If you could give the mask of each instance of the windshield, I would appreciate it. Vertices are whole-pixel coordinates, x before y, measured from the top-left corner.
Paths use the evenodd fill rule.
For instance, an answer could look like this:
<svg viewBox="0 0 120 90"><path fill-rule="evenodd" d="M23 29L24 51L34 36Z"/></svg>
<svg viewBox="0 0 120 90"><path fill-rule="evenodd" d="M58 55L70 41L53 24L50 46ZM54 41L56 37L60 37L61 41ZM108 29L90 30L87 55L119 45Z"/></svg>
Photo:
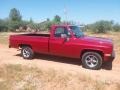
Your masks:
<svg viewBox="0 0 120 90"><path fill-rule="evenodd" d="M70 28L76 37L80 37L84 36L84 34L81 30L80 27L76 26L70 26Z"/></svg>

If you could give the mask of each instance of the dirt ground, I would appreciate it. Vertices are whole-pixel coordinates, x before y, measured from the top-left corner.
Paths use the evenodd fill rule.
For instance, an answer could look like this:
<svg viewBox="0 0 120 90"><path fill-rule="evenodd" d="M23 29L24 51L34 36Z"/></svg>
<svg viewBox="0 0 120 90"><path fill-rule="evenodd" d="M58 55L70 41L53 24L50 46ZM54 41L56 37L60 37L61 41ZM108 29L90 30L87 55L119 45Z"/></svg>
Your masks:
<svg viewBox="0 0 120 90"><path fill-rule="evenodd" d="M12 48L8 48L8 45L6 44L0 44L0 62L1 66L3 64L20 64L30 66L34 66L40 68L54 68L56 70L64 70L66 72L74 73L78 73L78 72L88 76L95 80L99 80L109 84L110 83L120 83L120 37L120 33L117 33L113 34L113 33L106 36L107 35L100 35L99 36L104 37L108 37L112 38L115 45L116 58L114 59L113 63L112 70L107 70L107 68L104 68L109 66L103 66L102 69L98 70L90 70L83 68L79 60L78 59L74 59L68 58L60 57L45 55L36 55L34 59L32 60L24 60L20 55L20 51L16 51L18 50ZM99 35L97 35L95 35L97 36Z"/></svg>

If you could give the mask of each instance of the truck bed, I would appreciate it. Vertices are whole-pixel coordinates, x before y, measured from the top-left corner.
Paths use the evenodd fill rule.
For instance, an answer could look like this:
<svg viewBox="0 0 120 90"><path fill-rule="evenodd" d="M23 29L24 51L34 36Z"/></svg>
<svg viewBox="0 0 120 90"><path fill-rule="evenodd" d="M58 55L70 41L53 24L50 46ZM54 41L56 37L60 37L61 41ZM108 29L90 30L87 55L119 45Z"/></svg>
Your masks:
<svg viewBox="0 0 120 90"><path fill-rule="evenodd" d="M21 46L22 45L27 45L31 46L34 51L37 52L44 53L48 53L49 52L48 48L49 50L49 42L50 34L35 34L31 33L33 34L29 33L31 34L26 34L12 35L10 37L10 43L9 47L12 47L17 48Z"/></svg>

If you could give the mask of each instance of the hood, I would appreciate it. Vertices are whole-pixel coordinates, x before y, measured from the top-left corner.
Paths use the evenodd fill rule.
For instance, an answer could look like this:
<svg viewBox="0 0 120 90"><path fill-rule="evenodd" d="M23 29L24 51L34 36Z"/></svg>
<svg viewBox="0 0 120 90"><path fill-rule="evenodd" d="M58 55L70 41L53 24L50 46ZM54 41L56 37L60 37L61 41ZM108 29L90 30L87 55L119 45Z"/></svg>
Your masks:
<svg viewBox="0 0 120 90"><path fill-rule="evenodd" d="M110 39L98 37L85 36L82 38L82 41L88 42L92 44L96 44L107 45L112 45L112 40Z"/></svg>

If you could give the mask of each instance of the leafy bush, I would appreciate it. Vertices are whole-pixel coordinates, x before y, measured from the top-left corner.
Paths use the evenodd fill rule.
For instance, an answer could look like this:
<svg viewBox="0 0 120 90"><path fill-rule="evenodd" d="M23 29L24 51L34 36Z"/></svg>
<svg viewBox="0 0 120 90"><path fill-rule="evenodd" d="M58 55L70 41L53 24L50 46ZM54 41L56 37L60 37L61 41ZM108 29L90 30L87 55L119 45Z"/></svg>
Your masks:
<svg viewBox="0 0 120 90"><path fill-rule="evenodd" d="M0 32L7 31L8 30L7 23L8 22L4 22L6 21L0 19Z"/></svg>
<svg viewBox="0 0 120 90"><path fill-rule="evenodd" d="M120 31L120 25L119 24L115 24L113 27L113 30L116 31Z"/></svg>
<svg viewBox="0 0 120 90"><path fill-rule="evenodd" d="M112 30L112 22L111 21L107 21L101 20L102 21L98 21L90 25L89 26L90 30L95 33L106 33L108 31Z"/></svg>

